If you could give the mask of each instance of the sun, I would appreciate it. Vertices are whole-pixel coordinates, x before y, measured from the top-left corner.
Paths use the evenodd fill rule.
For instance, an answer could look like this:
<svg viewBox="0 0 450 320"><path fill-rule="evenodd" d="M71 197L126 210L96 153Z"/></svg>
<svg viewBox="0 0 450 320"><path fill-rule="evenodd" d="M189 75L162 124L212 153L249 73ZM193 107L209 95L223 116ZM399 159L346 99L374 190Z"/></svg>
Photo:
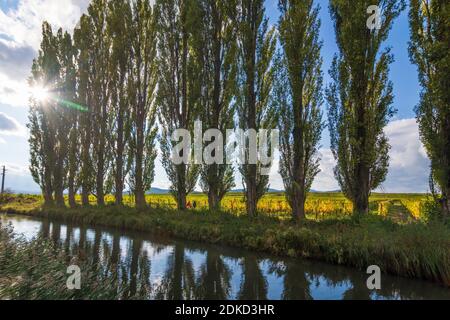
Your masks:
<svg viewBox="0 0 450 320"><path fill-rule="evenodd" d="M49 97L49 91L45 87L41 87L37 86L36 87L32 87L30 90L31 97L34 99L35 99L40 102L46 101Z"/></svg>

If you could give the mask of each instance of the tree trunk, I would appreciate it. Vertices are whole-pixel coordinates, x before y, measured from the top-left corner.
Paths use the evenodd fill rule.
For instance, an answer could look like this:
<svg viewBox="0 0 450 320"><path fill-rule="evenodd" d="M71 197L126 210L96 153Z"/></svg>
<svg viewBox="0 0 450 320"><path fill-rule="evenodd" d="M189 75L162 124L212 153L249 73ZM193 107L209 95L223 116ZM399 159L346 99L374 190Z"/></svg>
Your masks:
<svg viewBox="0 0 450 320"><path fill-rule="evenodd" d="M89 178L91 174L90 165L90 158L91 136L91 131L90 133L91 127L90 123L91 121L90 114L88 114L83 116L82 132L84 131L83 135L82 158L82 179L81 183L82 191L82 204L85 208L90 205L89 200L89 195L91 191L89 184Z"/></svg>
<svg viewBox="0 0 450 320"><path fill-rule="evenodd" d="M256 165L249 165L249 171L247 180L246 191L246 204L247 214L250 216L255 217L257 214L257 194L256 173Z"/></svg>
<svg viewBox="0 0 450 320"><path fill-rule="evenodd" d="M116 153L117 151L116 162L116 170L115 181L116 189L115 191L116 205L121 206L123 203L123 192L124 186L123 188L124 183L123 178L123 152L124 148L123 137L123 116L120 111L119 116L117 128L117 148Z"/></svg>
<svg viewBox="0 0 450 320"><path fill-rule="evenodd" d="M89 188L87 186L86 182L83 182L82 189L82 205L86 207L90 205L89 200Z"/></svg>
<svg viewBox="0 0 450 320"><path fill-rule="evenodd" d="M74 184L72 180L71 182L72 178L69 182L68 195L69 206L72 208L75 208L76 206L76 198L75 200L76 195L74 187Z"/></svg>
<svg viewBox="0 0 450 320"><path fill-rule="evenodd" d="M179 190L178 193L177 202L178 210L182 211L186 210L187 206L187 196L185 191L183 190Z"/></svg>
<svg viewBox="0 0 450 320"><path fill-rule="evenodd" d="M446 199L444 202L443 208L443 212L444 218L449 218L450 216L450 199Z"/></svg>
<svg viewBox="0 0 450 320"><path fill-rule="evenodd" d="M120 173L116 173L115 190L115 203L118 207L119 206L123 205L123 186L122 169L119 169L119 166L117 170L121 172ZM118 167L120 163L120 160L117 164Z"/></svg>
<svg viewBox="0 0 450 320"><path fill-rule="evenodd" d="M78 119L76 115L72 115L72 120L73 126L70 133L69 146L69 161L68 184L68 196L69 206L72 208L76 207L76 198L75 200L76 195L75 178L76 177L78 164L77 157L78 142L77 138L78 130Z"/></svg>
<svg viewBox="0 0 450 320"><path fill-rule="evenodd" d="M187 169L185 164L181 164L179 167L178 182L178 201L177 199L178 209L182 211L187 209L187 202L186 181L186 171Z"/></svg>
<svg viewBox="0 0 450 320"><path fill-rule="evenodd" d="M360 87L358 91L359 95L357 108L357 117L358 123L357 132L357 136L361 141L358 148L359 156L356 172L356 190L353 215L368 215L369 211L369 195L371 191L370 188L370 169L366 162L365 157L367 157L367 149L366 144L368 132L366 126L365 104L366 98L365 94L367 86L364 76L361 76L358 83Z"/></svg>
<svg viewBox="0 0 450 320"><path fill-rule="evenodd" d="M44 196L44 205L47 206L53 206L54 202L51 190L48 189L50 188L45 188L45 190L43 190Z"/></svg>
<svg viewBox="0 0 450 320"><path fill-rule="evenodd" d="M117 98L114 103L118 104L117 129L117 137L116 160L115 188L115 204L119 206L123 205L124 175L123 165L124 163L124 148L125 144L124 137L124 123L125 119L124 114L125 110L122 101L117 102ZM120 86L119 94L123 94L122 90L124 81L123 71L121 67L121 74L119 88Z"/></svg>
<svg viewBox="0 0 450 320"><path fill-rule="evenodd" d="M135 165L136 169L135 176L135 200L137 208L143 208L146 206L145 193L143 182L143 152L144 148L143 125L143 120L139 119L141 115L138 115L138 123L136 147L136 161Z"/></svg>
<svg viewBox="0 0 450 320"><path fill-rule="evenodd" d="M103 175L100 171L97 174L96 190L97 196L97 205L99 206L103 206L105 205L104 196L104 187L103 182L104 184Z"/></svg>
<svg viewBox="0 0 450 320"><path fill-rule="evenodd" d="M299 185L298 187L294 187L292 205L293 215L294 220L298 222L302 222L306 220L305 204L306 200L306 196L304 188L302 189Z"/></svg>
<svg viewBox="0 0 450 320"><path fill-rule="evenodd" d="M217 164L213 164L209 166L208 167L208 173L207 171L208 179L208 199L209 209L212 210L216 210L220 209L220 201L221 201L219 193L219 184L222 183L219 179L218 174L218 166Z"/></svg>
<svg viewBox="0 0 450 320"><path fill-rule="evenodd" d="M450 218L450 188L447 190L443 190L442 209L442 215L444 219L449 218Z"/></svg>
<svg viewBox="0 0 450 320"><path fill-rule="evenodd" d="M220 203L218 194L217 190L211 190L210 188L208 195L208 201L210 210L216 210L220 209Z"/></svg>
<svg viewBox="0 0 450 320"><path fill-rule="evenodd" d="M123 191L124 187L123 174L123 149L124 151L123 144L123 131L122 133L120 127L123 127L123 122L122 125L119 125L118 132L117 152L116 163L115 186L115 204L119 206L123 205Z"/></svg>
<svg viewBox="0 0 450 320"><path fill-rule="evenodd" d="M55 165L57 166L56 171L54 175L54 179L55 199L56 205L59 207L64 207L65 205L64 195L64 191L62 175L61 171L62 171L59 164Z"/></svg>
<svg viewBox="0 0 450 320"><path fill-rule="evenodd" d="M255 78L254 69L255 71L256 48L252 48L251 52L253 56L247 73L248 79L248 108L247 129L256 129L256 105L255 82ZM247 214L253 217L257 215L257 164L250 164L247 166L248 170L246 179L247 189ZM251 147L252 146L248 145L249 156L250 154Z"/></svg>
<svg viewBox="0 0 450 320"><path fill-rule="evenodd" d="M358 192L355 199L354 204L354 212L353 210L354 215L369 215L369 197L370 193L369 186L369 169L362 165L359 171L358 178Z"/></svg>
<svg viewBox="0 0 450 320"><path fill-rule="evenodd" d="M98 143L97 158L97 169L96 182L97 204L99 206L105 206L104 178L105 180L105 167L106 141L107 123L108 119L107 114L106 99L103 95L99 103L103 103L100 109L101 111L100 117L96 120L100 122L99 125L99 129L96 133L96 139L94 139L95 143ZM105 92L104 88L101 89Z"/></svg>

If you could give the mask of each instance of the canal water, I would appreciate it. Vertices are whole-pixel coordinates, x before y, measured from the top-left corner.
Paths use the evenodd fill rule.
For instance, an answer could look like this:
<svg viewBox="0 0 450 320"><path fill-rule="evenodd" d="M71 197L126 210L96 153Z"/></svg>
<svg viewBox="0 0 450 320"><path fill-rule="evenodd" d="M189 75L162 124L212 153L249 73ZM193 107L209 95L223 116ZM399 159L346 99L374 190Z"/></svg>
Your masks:
<svg viewBox="0 0 450 320"><path fill-rule="evenodd" d="M138 232L125 232L112 229L63 224L53 221L10 215L0 215L2 223L9 223L13 226L15 233L30 240L39 235L50 239L72 254L81 255L101 264L110 265L112 261L121 280L128 283L134 292L143 292L148 299L229 299L233 300L242 299L255 300L272 299L276 300L285 299L303 300L308 299L331 300L358 299L398 300L403 299L450 299L450 290L430 282L414 280L385 275L382 276L382 289L375 291L368 290L366 284L368 276L365 272L354 269L326 264L314 261L282 258L250 252L245 250L174 239Z"/></svg>

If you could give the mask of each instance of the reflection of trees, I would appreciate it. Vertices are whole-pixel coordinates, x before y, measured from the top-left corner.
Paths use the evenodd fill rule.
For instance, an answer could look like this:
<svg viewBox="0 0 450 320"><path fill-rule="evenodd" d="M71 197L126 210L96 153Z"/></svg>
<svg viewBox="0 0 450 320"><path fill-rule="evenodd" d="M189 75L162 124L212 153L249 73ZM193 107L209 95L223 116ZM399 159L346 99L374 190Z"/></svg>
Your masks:
<svg viewBox="0 0 450 320"><path fill-rule="evenodd" d="M237 297L241 300L267 300L267 281L262 272L259 266L258 260L256 256L252 255L248 255L242 259L242 281L240 291Z"/></svg>
<svg viewBox="0 0 450 320"><path fill-rule="evenodd" d="M99 262L100 249L102 236L102 232L100 230L96 229L94 231L94 242L92 250L92 258L93 264L94 266L98 266Z"/></svg>
<svg viewBox="0 0 450 320"><path fill-rule="evenodd" d="M184 299L189 300L194 298L195 278L195 274L191 260L186 258L185 253L185 245L177 242L174 247L173 251L168 258L166 272L156 293L156 299L161 300L182 300Z"/></svg>
<svg viewBox="0 0 450 320"><path fill-rule="evenodd" d="M67 225L66 228L66 232L64 246L65 251L70 254L71 252L71 240L73 232L73 227L69 225Z"/></svg>
<svg viewBox="0 0 450 320"><path fill-rule="evenodd" d="M237 299L267 299L268 291L268 284L259 264L260 259L256 255L238 250L205 246L200 247L189 243L180 242L176 244L164 265L165 271L162 279L157 279L158 283L150 283L151 259L144 248L144 239L136 235L130 238L129 246L122 246L121 239L122 233L118 231L109 233L108 240L102 241L102 231L96 228L94 237L88 240L86 227L81 226L78 240L75 236L73 225L67 225L65 239L61 241L61 227L60 223L43 220L40 229L40 235L54 241L67 252L68 261L75 255L82 260L97 264L99 279L106 274L120 291L123 299L137 298L144 299L152 297L158 299L228 299L231 295L233 266L227 265L225 257L240 261L242 273L240 286ZM304 260L286 260L282 263L274 261L269 271L283 280L283 292L281 298L292 300L319 298L329 298L332 291L345 293L335 298L364 300L377 297L387 299L421 299L425 297L433 297L448 299L450 295L441 288L430 283L382 275L382 289L377 291L369 291L366 284L368 275L363 271ZM186 250L199 250L205 254L205 260L196 274L191 260L187 257ZM153 254L159 254L171 244L169 240L156 238L150 244ZM121 252L126 254L123 260Z"/></svg>
<svg viewBox="0 0 450 320"><path fill-rule="evenodd" d="M279 275L283 277L284 289L282 295L282 299L287 300L312 300L311 289L310 291L311 282L306 272L304 265L299 262L292 263L294 262L289 261L284 264L278 264L275 272Z"/></svg>
<svg viewBox="0 0 450 320"><path fill-rule="evenodd" d="M111 264L116 265L120 260L121 249L120 248L120 236L116 231L112 236L112 246L110 260L111 258Z"/></svg>
<svg viewBox="0 0 450 320"><path fill-rule="evenodd" d="M196 295L196 299L221 300L225 300L229 298L231 287L231 271L224 261L220 254L214 250L207 250L205 263L201 266Z"/></svg>
<svg viewBox="0 0 450 320"><path fill-rule="evenodd" d="M53 222L52 225L52 231L51 238L54 243L58 243L60 239L61 228L61 224L57 222Z"/></svg>
<svg viewBox="0 0 450 320"><path fill-rule="evenodd" d="M139 262L139 272L137 277L137 281L139 284L138 289L136 293L136 297L140 299L149 299L152 289L150 280L151 266L151 262L146 251L144 251L140 257Z"/></svg>
<svg viewBox="0 0 450 320"><path fill-rule="evenodd" d="M87 235L87 231L86 227L82 227L84 226L80 227L79 244L79 250L84 250L85 248Z"/></svg>
<svg viewBox="0 0 450 320"><path fill-rule="evenodd" d="M50 229L50 222L46 219L45 219L42 221L40 233L43 238L47 238L49 237Z"/></svg>
<svg viewBox="0 0 450 320"><path fill-rule="evenodd" d="M136 295L137 289L138 268L139 264L139 257L141 252L142 246L142 240L140 239L134 239L132 242L131 256L131 260L129 274L129 280L130 278L128 297L133 297Z"/></svg>
<svg viewBox="0 0 450 320"><path fill-rule="evenodd" d="M344 301L345 300L371 300L371 292L367 287L367 279L366 279L362 277L357 277L360 279L356 279L356 277L354 277L350 280L352 284L352 287L345 292L343 296Z"/></svg>

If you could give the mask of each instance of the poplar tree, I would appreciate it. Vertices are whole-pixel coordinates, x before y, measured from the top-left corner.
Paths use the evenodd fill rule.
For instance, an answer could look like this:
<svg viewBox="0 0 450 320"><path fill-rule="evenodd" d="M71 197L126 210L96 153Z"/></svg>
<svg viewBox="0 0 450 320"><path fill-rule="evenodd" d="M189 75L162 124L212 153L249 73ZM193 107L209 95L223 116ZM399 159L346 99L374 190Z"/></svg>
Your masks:
<svg viewBox="0 0 450 320"><path fill-rule="evenodd" d="M131 158L130 187L134 191L136 204L137 208L146 206L145 192L149 190L154 178L155 161L157 154L155 145L157 132L155 125L156 119L155 91L157 82L157 67L156 24L154 12L149 2L144 0L138 0L133 3L132 12L131 26L129 35L130 39L130 60L131 66L129 74L129 78L128 93L130 97L131 123L131 139L130 146Z"/></svg>
<svg viewBox="0 0 450 320"><path fill-rule="evenodd" d="M29 138L30 158L30 171L34 181L40 186L44 199L44 205L49 206L54 205L53 190L52 165L54 160L52 135L48 129L50 124L42 102L32 97L30 99L30 106L28 118L29 121L27 125L30 134ZM36 86L43 82L45 76L42 69L39 65L39 61L42 61L43 55L41 50L38 58L33 62L32 71L32 75L29 81L30 86Z"/></svg>
<svg viewBox="0 0 450 320"><path fill-rule="evenodd" d="M93 148L92 144L93 138L93 109L91 105L93 98L93 93L90 89L92 85L92 71L93 64L92 36L91 32L92 28L92 22L88 15L83 15L80 19L79 23L74 32L74 40L76 51L77 77L77 101L81 104L86 106L88 112L82 113L79 117L80 145L80 158L81 166L80 170L81 200L83 206L90 206L89 197L93 190L95 181L93 174L93 161L92 154Z"/></svg>
<svg viewBox="0 0 450 320"><path fill-rule="evenodd" d="M349 1L345 0L330 0L330 10L334 25L339 53L335 56L330 73L332 81L325 94L329 105L329 126L331 137L331 148L338 163L335 169L335 175L345 195L353 202L355 214L367 214L369 210L369 195L385 180L388 170L390 144L383 130L395 112L393 105L393 85L389 78L389 66L394 60L389 48L383 49L382 44L387 39L394 20L405 7L404 1L390 0L380 0L376 1L362 0ZM370 5L377 5L381 12L379 28L368 28L370 16L367 12Z"/></svg>
<svg viewBox="0 0 450 320"><path fill-rule="evenodd" d="M71 35L66 32L63 35L61 31L58 33L59 47L60 75L61 81L59 89L59 103L60 101L59 113L63 116L60 119L60 130L61 136L58 143L65 144L64 151L60 156L62 170L66 175L63 189L67 188L68 192L68 201L71 208L76 207L76 194L79 187L79 144L80 146L79 135L78 119L82 111L75 107L76 97L76 73L75 56L76 52L74 46Z"/></svg>
<svg viewBox="0 0 450 320"><path fill-rule="evenodd" d="M239 90L236 99L236 104L239 118L238 127L247 130L272 129L275 124L275 113L270 101L274 77L274 71L272 67L272 60L276 46L275 29L269 29L268 20L265 16L264 0L238 0L236 21L239 31L237 36L239 52L239 63L238 86ZM269 176L261 174L261 164L258 159L257 164L246 164L240 165L240 171L243 178L247 213L251 216L257 215L257 205L260 199L268 191ZM251 141L246 138L246 156L247 160L252 156L248 153Z"/></svg>
<svg viewBox="0 0 450 320"><path fill-rule="evenodd" d="M121 0L111 0L109 4L108 25L107 36L112 39L111 48L111 60L109 74L111 80L109 84L111 95L112 128L110 138L110 145L113 155L113 160L111 173L114 186L115 198L116 205L123 205L123 193L125 186L125 179L130 169L130 151L128 147L130 143L131 125L131 115L130 108L132 106L128 88L130 70L132 66L131 53L130 31L132 30L132 18L131 7L127 1Z"/></svg>
<svg viewBox="0 0 450 320"><path fill-rule="evenodd" d="M30 144L30 171L34 180L41 188L44 197L45 205L54 205L54 181L53 170L56 159L55 150L55 142L56 130L52 121L53 113L49 106L49 102L37 99L33 95L30 99L30 106L28 127L30 131L29 146ZM50 25L44 21L42 28L42 40L38 56L33 62L32 70L32 74L29 80L30 87L42 88L46 88L54 84L59 71L57 64L57 49L53 32Z"/></svg>
<svg viewBox="0 0 450 320"><path fill-rule="evenodd" d="M288 202L291 207L295 219L302 220L306 219L305 208L306 198L315 177L319 171L319 163L318 150L323 128L321 107L322 99L322 73L321 69L322 61L320 53L322 45L318 38L320 30L319 6L314 6L313 0L279 0L279 7L281 14L278 27L280 41L283 49L277 63L277 77L275 93L275 102L278 106L280 116L279 125L281 138L280 143L281 160L280 165L280 172L284 182Z"/></svg>
<svg viewBox="0 0 450 320"><path fill-rule="evenodd" d="M411 40L409 48L411 60L418 67L420 83L423 89L420 102L416 109L417 116L422 141L431 160L431 188L436 199L441 205L443 217L450 217L450 76L450 2L442 0L411 0L409 16L411 35Z"/></svg>
<svg viewBox="0 0 450 320"><path fill-rule="evenodd" d="M198 180L199 172L199 166L194 164L184 162L178 165L174 164L172 160L172 151L177 143L171 140L174 130L183 129L193 132L194 122L198 115L198 104L200 93L200 80L199 67L192 50L192 35L196 21L197 13L194 1L180 0L156 0L157 17L158 52L158 73L159 77L157 98L158 118L162 128L159 141L161 149L163 166L171 183L171 191L176 201L179 210L186 210L186 196L194 190ZM187 157L191 154L182 154L181 157Z"/></svg>
<svg viewBox="0 0 450 320"><path fill-rule="evenodd" d="M90 35L90 50L92 50L91 59L90 74L91 80L88 89L93 123L92 128L92 153L93 163L92 168L95 175L95 195L97 199L97 204L101 206L105 204L105 182L111 159L111 153L107 143L110 138L110 121L109 106L110 96L109 83L111 80L109 76L109 70L111 46L111 39L106 34L108 9L108 0L93 0L88 9L88 16L90 20L90 30L86 30Z"/></svg>
<svg viewBox="0 0 450 320"><path fill-rule="evenodd" d="M59 117L56 101L47 98L43 99L39 97L31 97L29 122L30 136L29 140L30 146L31 164L30 168L33 178L42 188L44 195L45 203L50 205L56 202L59 206L64 205L63 188L63 170L61 160L63 151L58 142L61 137L61 126L57 121ZM43 40L42 40L38 58L34 60L32 70L32 76L30 79L30 86L48 91L53 90L58 87L60 80L59 50L58 39L54 34L50 25L44 21L42 29Z"/></svg>
<svg viewBox="0 0 450 320"><path fill-rule="evenodd" d="M69 149L69 144L70 124L69 122L70 112L64 103L68 99L68 95L73 95L74 92L73 81L72 57L70 52L71 48L71 37L68 33L64 33L60 28L52 41L54 45L56 52L54 63L56 73L52 81L45 86L49 96L46 107L50 110L51 116L51 124L54 128L55 138L54 151L55 161L52 166L53 168L53 181L56 205L63 207L65 206L64 191L67 185L67 175L68 173L67 160Z"/></svg>
<svg viewBox="0 0 450 320"><path fill-rule="evenodd" d="M236 40L237 30L234 20L236 13L236 1L198 0L198 5L200 26L194 34L194 49L198 58L202 77L201 118L204 129L218 129L222 133L233 127L235 109L232 103L236 90L237 60L237 45ZM208 195L209 209L218 209L223 198L235 185L234 180L234 169L232 165L220 163L203 164L201 175L201 183L203 191ZM211 144L216 145L222 149L225 159L226 155L226 141L213 140ZM217 150L214 150L210 156L215 158ZM218 160L223 162L223 158Z"/></svg>

